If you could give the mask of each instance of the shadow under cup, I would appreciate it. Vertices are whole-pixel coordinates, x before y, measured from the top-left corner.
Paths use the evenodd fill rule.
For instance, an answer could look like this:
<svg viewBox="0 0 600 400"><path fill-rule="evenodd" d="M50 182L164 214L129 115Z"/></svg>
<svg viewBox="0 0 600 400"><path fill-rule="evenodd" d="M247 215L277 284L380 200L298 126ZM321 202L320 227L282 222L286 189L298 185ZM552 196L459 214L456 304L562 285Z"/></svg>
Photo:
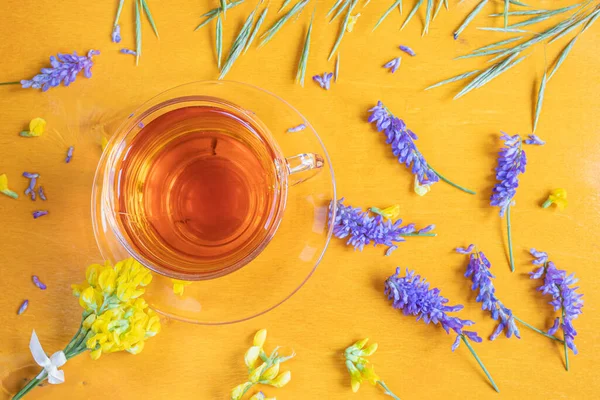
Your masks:
<svg viewBox="0 0 600 400"><path fill-rule="evenodd" d="M113 263L132 256L155 273L152 282L146 289L146 301L157 311L176 319L203 324L218 324L236 322L257 316L284 302L306 282L322 258L332 233L331 221L335 214L335 182L327 153L319 137L305 118L281 98L251 85L219 81L187 84L167 91L144 104L125 121L110 140L99 163L93 187L92 208L94 231L102 256ZM172 279L197 282L185 287L183 297L174 293ZM288 134L287 129L305 123L306 129ZM259 293L257 298L247 293Z"/></svg>

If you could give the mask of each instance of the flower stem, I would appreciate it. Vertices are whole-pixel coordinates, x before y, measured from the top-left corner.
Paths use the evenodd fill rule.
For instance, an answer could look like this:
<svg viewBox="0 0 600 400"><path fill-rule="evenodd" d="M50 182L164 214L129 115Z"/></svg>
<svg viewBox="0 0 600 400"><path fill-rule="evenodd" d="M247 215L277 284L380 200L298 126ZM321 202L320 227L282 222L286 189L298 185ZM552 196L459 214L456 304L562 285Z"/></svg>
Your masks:
<svg viewBox="0 0 600 400"><path fill-rule="evenodd" d="M0 86L5 85L11 85L20 84L19 80L14 82L0 82Z"/></svg>
<svg viewBox="0 0 600 400"><path fill-rule="evenodd" d="M400 400L400 398L393 393L386 385L383 381L379 380L375 382L380 385L384 390L384 393L389 396L395 399L396 400Z"/></svg>
<svg viewBox="0 0 600 400"><path fill-rule="evenodd" d="M563 342L565 357L565 367L566 371L569 371L569 366L568 349L566 339L565 332L564 328L563 328ZM562 313L562 317L563 327L565 327L564 326L565 312L563 307Z"/></svg>
<svg viewBox="0 0 600 400"><path fill-rule="evenodd" d="M398 236L406 237L413 236L432 237L436 237L437 235L437 233L405 233L407 234L402 234Z"/></svg>
<svg viewBox="0 0 600 400"><path fill-rule="evenodd" d="M42 370L43 375L39 378L35 378L28 382L26 386L21 389L12 399L13 400L18 400L22 398L23 397L34 388L38 386L45 378L46 380L46 375L44 371Z"/></svg>
<svg viewBox="0 0 600 400"><path fill-rule="evenodd" d="M480 366L490 382L493 388L498 392L499 392L499 390L493 379L480 359L464 335L461 335L461 338Z"/></svg>
<svg viewBox="0 0 600 400"><path fill-rule="evenodd" d="M509 204L506 209L507 228L508 244L509 253L509 257L511 272L515 271L513 255L512 240L511 228L510 209L510 204Z"/></svg>
<svg viewBox="0 0 600 400"><path fill-rule="evenodd" d="M513 315L514 319L518 321L523 325L536 332L553 340L563 343L564 341L539 329L534 327L531 325L522 320L516 316Z"/></svg>
<svg viewBox="0 0 600 400"><path fill-rule="evenodd" d="M552 200L548 199L542 204L542 208L548 208L553 202Z"/></svg>
<svg viewBox="0 0 600 400"><path fill-rule="evenodd" d="M455 183L451 181L442 175L434 169L431 165L427 164L428 167L443 181L458 189L470 194L474 195L477 193L474 191L470 190Z"/></svg>

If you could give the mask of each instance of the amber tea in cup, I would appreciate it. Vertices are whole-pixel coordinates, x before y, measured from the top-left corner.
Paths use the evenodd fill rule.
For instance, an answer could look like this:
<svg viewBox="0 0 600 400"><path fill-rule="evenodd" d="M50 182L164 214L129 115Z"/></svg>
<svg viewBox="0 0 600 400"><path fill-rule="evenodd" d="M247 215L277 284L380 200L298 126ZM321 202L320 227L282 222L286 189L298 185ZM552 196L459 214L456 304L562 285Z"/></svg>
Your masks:
<svg viewBox="0 0 600 400"><path fill-rule="evenodd" d="M132 255L144 263L167 275L189 279L208 279L228 273L248 263L266 246L274 234L282 217L285 206L289 174L294 172L289 161L301 156L297 169L307 169L306 162L319 156L305 154L285 160L266 127L249 112L228 103L212 98L200 98L187 106L184 102L166 107L167 111L145 124L140 124L131 139L119 149L122 155L116 159L114 170L114 220L119 239Z"/></svg>

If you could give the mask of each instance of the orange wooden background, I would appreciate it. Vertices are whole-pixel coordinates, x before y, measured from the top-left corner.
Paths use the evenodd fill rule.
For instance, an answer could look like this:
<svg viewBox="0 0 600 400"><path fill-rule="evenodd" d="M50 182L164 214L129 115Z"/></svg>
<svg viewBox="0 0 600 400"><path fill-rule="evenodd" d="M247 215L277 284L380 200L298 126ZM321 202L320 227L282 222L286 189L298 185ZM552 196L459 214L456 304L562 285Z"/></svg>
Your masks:
<svg viewBox="0 0 600 400"><path fill-rule="evenodd" d="M374 34L369 31L390 2L372 2L362 13L354 31L343 39L339 82L327 93L309 81L305 88L293 84L300 44L310 13L305 11L298 21L285 27L267 47L249 51L233 68L227 78L248 82L275 92L295 105L319 131L332 157L340 196L355 206L385 206L399 202L404 219L422 225L435 222L438 237L409 239L389 258L371 247L358 254L335 238L320 267L304 288L283 306L259 318L231 326L205 327L166 320L162 333L148 342L142 355L112 354L94 362L84 354L65 365L67 384L35 389L30 399L223 399L246 377L242 357L256 329L269 329L268 347L279 345L293 347L299 356L287 363L294 377L285 389L266 388L267 395L288 399L384 398L378 388L364 387L353 396L341 353L351 342L369 335L381 348L372 358L378 373L402 399L463 398L596 399L600 388L596 368L599 362L598 273L600 212L600 133L597 122L600 101L600 27L596 25L582 36L548 88L538 134L547 140L547 146L528 148L529 164L518 191L512 219L517 272L510 274L505 255L505 225L489 202L500 132L528 134L531 129L532 101L545 64L545 49L539 46L521 66L457 102L450 100L457 86L424 92L426 85L482 65L483 60L451 61L454 57L506 36L474 29L491 23L483 14L501 11L502 1L489 6L455 42L450 35L477 1L451 2L451 12L442 11L425 37L421 37L422 12L401 32L397 30L402 20L395 11ZM51 215L34 222L30 213L38 206L22 196L17 202L0 195L0 377L4 390L11 390L35 372L27 347L31 330L35 327L48 353L63 347L79 325L81 311L69 287L82 279L84 267L98 258L89 217L90 191L102 134L108 134L128 111L157 93L181 83L215 78L214 25L193 32L201 14L219 2L179 0L150 2L162 38L158 42L144 22L144 53L138 68L131 57L117 53L121 46L110 43L110 32L117 1L2 1L0 5L0 81L32 77L54 53L100 49L91 81L80 77L70 88L56 88L47 93L0 86L0 173L7 173L13 189L21 193L27 184L20 174L25 170L40 171L50 200ZM571 372L564 371L562 348L523 327L521 339L487 341L475 346L502 391L494 393L465 347L451 353L452 338L438 328L415 322L390 307L382 294L383 281L398 266L415 268L453 302L466 305L462 316L475 320L478 332L485 338L496 325L476 302L463 275L466 258L452 252L454 247L476 242L493 262L499 296L519 317L539 327L549 327L553 313L526 274L532 268L527 250L530 246L548 251L557 265L578 275L585 301L584 313L575 323L580 355L571 357ZM390 156L381 136L366 123L366 110L380 98L420 136L419 147L436 169L479 193L470 197L440 182L422 199L412 192L413 177ZM324 14L333 1L318 1L307 75L334 70L326 58L337 33L337 24L327 25ZM225 29L225 52L238 25L256 3L250 0L228 13ZM566 187L570 204L564 212L539 208L550 189ZM17 136L31 118L46 117L50 132L40 139L22 139ZM413 46L418 57L405 57L397 74L390 74L380 66L399 54L398 44ZM127 4L122 17L123 46L134 47L132 8ZM29 280L36 273L50 286L45 293L34 288ZM531 1L537 7L553 8L573 3L565 1ZM66 146L75 143L74 163L63 163ZM15 313L23 298L30 298L30 309L19 317ZM549 63L566 40L546 48ZM272 22L280 2L273 1L267 23ZM239 294L261 296L259 286ZM414 2L406 0L404 16Z"/></svg>

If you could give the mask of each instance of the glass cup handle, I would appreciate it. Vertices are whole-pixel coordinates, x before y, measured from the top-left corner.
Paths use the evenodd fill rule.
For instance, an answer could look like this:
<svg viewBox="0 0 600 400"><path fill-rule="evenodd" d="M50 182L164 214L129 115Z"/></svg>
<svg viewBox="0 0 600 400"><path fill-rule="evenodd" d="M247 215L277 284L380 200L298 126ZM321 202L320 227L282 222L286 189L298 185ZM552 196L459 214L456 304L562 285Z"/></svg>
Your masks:
<svg viewBox="0 0 600 400"><path fill-rule="evenodd" d="M314 153L303 153L292 157L286 158L288 173L289 175L293 175L289 181L289 185L292 186L303 182L319 173L324 164L324 160L322 156Z"/></svg>

